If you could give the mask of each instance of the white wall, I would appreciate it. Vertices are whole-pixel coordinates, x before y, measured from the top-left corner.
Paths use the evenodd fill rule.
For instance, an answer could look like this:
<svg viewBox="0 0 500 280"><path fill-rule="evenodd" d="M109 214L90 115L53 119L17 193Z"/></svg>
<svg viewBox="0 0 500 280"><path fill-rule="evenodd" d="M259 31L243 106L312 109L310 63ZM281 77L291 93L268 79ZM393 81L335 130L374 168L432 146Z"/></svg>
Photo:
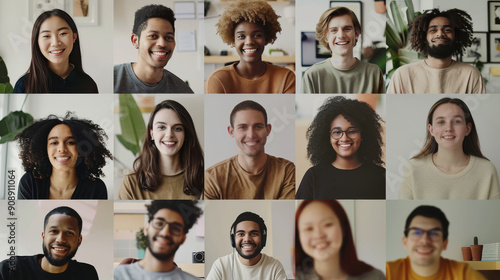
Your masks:
<svg viewBox="0 0 500 280"><path fill-rule="evenodd" d="M301 32L312 31L314 32L317 24L322 13L330 7L330 1L318 0L296 0L296 10L295 47L297 51L296 62L297 92L301 92L301 80L302 74L309 66L302 67L301 62ZM362 17L361 21L362 29L362 36L359 38L362 43L362 47L371 46L373 41L385 41L384 33L386 21L385 14L379 14L374 11L374 0L361 0L362 4Z"/></svg>
<svg viewBox="0 0 500 280"><path fill-rule="evenodd" d="M114 0L114 7L113 54L113 64L118 64L137 61L138 52L133 46L131 42L131 38L135 12L142 7L151 4L160 4L168 7L175 11L174 6L174 2L181 2L183 1L165 0L143 0L139 1L131 0ZM203 20L192 19L188 20L184 19L177 19L175 23L176 36L181 31L196 30L196 42L197 50L194 52L179 52L179 38L176 37L177 46L172 57L165 68L173 73L183 80L187 80L195 93L204 93L203 70L203 28L199 28L203 25Z"/></svg>
<svg viewBox="0 0 500 280"><path fill-rule="evenodd" d="M157 94L148 96L154 97L154 104L155 106L165 100L175 100L185 107L193 120L200 145L203 150L204 144L204 95L180 94ZM121 134L121 129L118 109L114 114L114 130L113 141L115 142L114 155L117 160L115 165L114 190L114 198L117 199L120 187L125 176L133 170L133 162L136 157L120 143L115 136ZM151 112L142 114L145 122L145 126L147 126ZM119 98L116 94L114 98L117 109L119 104ZM140 94L142 95L133 95L136 100L138 96L144 97L148 95Z"/></svg>
<svg viewBox="0 0 500 280"><path fill-rule="evenodd" d="M227 127L230 125L230 114L233 108L239 103L245 100L252 100L257 102L266 109L268 120L272 127L271 132L267 139L265 147L265 152L273 156L281 157L293 162L295 159L294 153L295 111L295 96L291 95L279 96L274 95L270 96L265 96L261 94L240 94L238 95L207 95L205 98L205 130L207 133L205 141L206 145L205 156L205 169L223 160L233 156L238 153L237 147L234 139L228 133Z"/></svg>
<svg viewBox="0 0 500 280"><path fill-rule="evenodd" d="M387 222L387 252L386 256L388 261L406 257L408 252L403 248L402 241L403 233L406 219L413 209L420 205L432 205L441 209L444 213L450 223L449 230L448 245L447 250L442 252L442 257L453 259L459 261L463 261L463 259L460 247L467 247L473 244L473 237L477 236L480 244L497 242L500 235L500 225L498 222L498 214L500 211L500 204L496 201L473 201L469 200L459 201L444 201L440 200L426 201L393 201L389 200L387 203Z"/></svg>
<svg viewBox="0 0 500 280"><path fill-rule="evenodd" d="M351 224L355 224L355 234L356 236L355 243L359 259L371 265L385 273L386 239L386 202L382 200L357 200L354 202L355 206L355 222L351 221ZM390 219L388 224L392 223Z"/></svg>
<svg viewBox="0 0 500 280"><path fill-rule="evenodd" d="M420 151L424 144L427 127L426 123L428 112L432 105L440 99L445 97L458 98L462 99L467 105L472 114L478 133L482 152L495 166L500 167L500 156L498 152L498 142L497 140L500 136L500 130L497 126L493 125L496 120L500 119L500 112L497 107L500 102L500 96L488 94L484 95L475 95L455 94L447 95L417 94L415 95L387 95L387 130L386 134L387 144L387 186L386 184L387 199L397 199L404 171L404 166L408 160Z"/></svg>
<svg viewBox="0 0 500 280"><path fill-rule="evenodd" d="M267 242L262 252L280 261L284 268L288 279L293 279L291 251L294 243L294 201L260 200L235 200L215 201L207 200L205 204L206 223L205 224L206 239L205 248L206 252L205 259L205 275L207 275L212 267L214 261L218 258L233 253L237 253L230 244L230 230L231 226L238 215L246 211L250 211L256 213L264 219L268 231Z"/></svg>
<svg viewBox="0 0 500 280"><path fill-rule="evenodd" d="M63 94L46 94L42 95L30 94L24 106L23 111L32 115L35 120L46 117L51 114L55 114L59 117L63 117L67 111L74 112L77 117L81 119L88 119L99 125L106 133L108 137L106 144L107 149L113 153L114 146L113 139L113 119L112 115L113 105L113 95ZM13 141L8 144L7 167L10 170L16 170L17 184L21 176L25 173L22 167L22 163L19 157L19 151L17 142ZM105 177L100 178L106 185L109 199L113 198L113 162L107 158L106 164L103 168ZM25 94L10 95L9 108L8 112L19 110L25 98Z"/></svg>
<svg viewBox="0 0 500 280"><path fill-rule="evenodd" d="M112 83L113 77L112 68L113 64L112 57L112 38L109 34L113 33L112 14L113 1L97 1L99 6L98 26L87 26L77 25L82 53L82 61L85 72L90 75L97 84L100 93L112 93ZM31 22L28 14L28 5L29 1L0 1L0 32L4 37L0 42L0 54L6 63L11 83L13 87L16 82L27 70L31 60L31 33L34 20Z"/></svg>

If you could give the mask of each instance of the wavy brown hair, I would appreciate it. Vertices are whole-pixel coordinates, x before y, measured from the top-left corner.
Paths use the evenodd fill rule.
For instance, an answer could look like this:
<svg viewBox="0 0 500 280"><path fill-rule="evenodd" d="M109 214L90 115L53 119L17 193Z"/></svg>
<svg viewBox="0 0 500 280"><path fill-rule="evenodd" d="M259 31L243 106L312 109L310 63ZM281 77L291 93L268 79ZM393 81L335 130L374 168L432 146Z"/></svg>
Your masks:
<svg viewBox="0 0 500 280"><path fill-rule="evenodd" d="M305 253L300 242L298 223L301 214L305 207L311 203L315 202L322 203L329 207L338 218L342 231L342 244L340 250L340 265L343 271L347 273L350 276L358 276L373 269L373 267L358 259L353 239L349 220L345 211L337 200L304 200L299 206L296 211L295 222L295 264L296 270L300 270L306 272L314 270L314 260Z"/></svg>
<svg viewBox="0 0 500 280"><path fill-rule="evenodd" d="M20 150L20 156L24 170L32 173L33 177L42 180L50 177L52 172L52 168L47 151L48 136L50 132L56 125L63 124L67 125L70 129L77 142L78 158L76 165L76 170L78 178L86 178L93 180L105 175L102 170L106 163L106 158L113 159L111 152L105 146L105 142L108 138L104 130L98 125L89 120L83 119L78 119L73 113L68 112L65 117L60 118L55 115L50 115L46 118L37 120L16 136Z"/></svg>
<svg viewBox="0 0 500 280"><path fill-rule="evenodd" d="M445 11L439 11L439 9L434 9L430 10L427 10L420 16L414 19L414 21L408 26L411 30L411 35L410 42L413 49L427 56L428 55L427 48L427 33L429 28L429 24L431 20L437 17L443 17L448 18L455 32L454 39L454 51L451 55L463 55L467 47L471 46L473 39L473 31L471 17L467 12L459 9L452 9Z"/></svg>
<svg viewBox="0 0 500 280"><path fill-rule="evenodd" d="M204 155L195 130L194 123L188 111L179 103L173 100L165 100L156 105L150 117L143 139L142 150L134 162L134 171L139 187L148 191L155 191L161 183L162 172L160 170L160 156L157 148L152 140L150 132L153 128L153 123L155 115L162 109L170 109L174 111L180 119L185 130L185 139L180 151L180 159L182 168L184 168L184 183L183 192L187 195L195 196L199 197L203 191L204 187Z"/></svg>
<svg viewBox="0 0 500 280"><path fill-rule="evenodd" d="M449 103L454 104L460 107L464 113L466 124L471 124L471 130L469 134L465 137L462 145L463 151L466 155L471 155L482 158L487 159L482 153L480 149L480 145L476 127L471 113L469 109L465 103L461 99L455 98L443 98L434 103L434 104L429 111L427 118L427 125L432 125L433 115L436 109L441 105ZM426 139L425 143L423 147L418 154L412 158L419 158L424 157L430 154L436 153L438 150L438 144L427 128L426 133Z"/></svg>

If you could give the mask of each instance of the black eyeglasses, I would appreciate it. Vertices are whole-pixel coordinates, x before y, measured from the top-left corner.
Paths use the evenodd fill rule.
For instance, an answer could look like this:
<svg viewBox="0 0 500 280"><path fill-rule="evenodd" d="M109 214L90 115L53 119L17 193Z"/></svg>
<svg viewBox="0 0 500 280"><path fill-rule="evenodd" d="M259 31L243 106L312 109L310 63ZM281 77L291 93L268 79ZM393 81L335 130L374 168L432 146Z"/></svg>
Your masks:
<svg viewBox="0 0 500 280"><path fill-rule="evenodd" d="M168 222L165 220L161 218L154 218L150 223L150 225L154 228L158 230L162 230L167 224L169 225L168 229L171 234L174 235L178 236L183 234L184 230L184 226L181 224L177 222Z"/></svg>
<svg viewBox="0 0 500 280"><path fill-rule="evenodd" d="M360 134L360 130L359 129L351 128L346 130L342 130L335 128L330 131L330 135L332 139L338 140L342 138L344 134L345 133L347 137L351 139L352 140L356 139L359 135Z"/></svg>
<svg viewBox="0 0 500 280"><path fill-rule="evenodd" d="M413 240L417 240L421 239L427 232L428 239L429 238L434 241L437 241L442 240L443 234L442 229L440 228L436 228L428 230L421 229L421 228L412 227L406 230L405 229L405 233L408 237L409 238Z"/></svg>

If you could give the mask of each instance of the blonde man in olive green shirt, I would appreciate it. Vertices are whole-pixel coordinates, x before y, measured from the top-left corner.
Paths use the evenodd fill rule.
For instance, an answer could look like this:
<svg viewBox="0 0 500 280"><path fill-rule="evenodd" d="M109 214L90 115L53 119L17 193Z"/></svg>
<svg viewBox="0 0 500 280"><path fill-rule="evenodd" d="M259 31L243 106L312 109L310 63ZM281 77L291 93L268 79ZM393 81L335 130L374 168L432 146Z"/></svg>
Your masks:
<svg viewBox="0 0 500 280"><path fill-rule="evenodd" d="M316 27L316 39L327 48L332 54L331 58L316 64L309 68L304 74L302 81L302 93L384 93L385 87L381 69L376 65L360 61L353 56L353 50L361 33L361 26L355 14L350 9L343 7L335 7L329 9L323 13Z"/></svg>

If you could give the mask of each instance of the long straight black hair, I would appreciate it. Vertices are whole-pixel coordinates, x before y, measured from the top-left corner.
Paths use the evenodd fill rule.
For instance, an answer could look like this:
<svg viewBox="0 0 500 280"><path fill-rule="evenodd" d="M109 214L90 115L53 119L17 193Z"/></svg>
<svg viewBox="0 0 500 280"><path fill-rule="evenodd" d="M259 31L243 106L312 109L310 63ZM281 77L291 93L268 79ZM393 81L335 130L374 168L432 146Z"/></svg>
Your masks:
<svg viewBox="0 0 500 280"><path fill-rule="evenodd" d="M66 21L73 33L78 34L78 31L75 23L71 16L64 11L59 9L52 10L43 12L36 20L33 27L31 41L31 49L32 59L25 79L26 93L50 93L51 77L47 59L42 54L38 43L38 39L42 23L47 19L53 16L57 16ZM78 35L73 45L73 49L69 56L69 63L74 64L74 70L84 74L82 65L80 44L79 41L79 37Z"/></svg>

